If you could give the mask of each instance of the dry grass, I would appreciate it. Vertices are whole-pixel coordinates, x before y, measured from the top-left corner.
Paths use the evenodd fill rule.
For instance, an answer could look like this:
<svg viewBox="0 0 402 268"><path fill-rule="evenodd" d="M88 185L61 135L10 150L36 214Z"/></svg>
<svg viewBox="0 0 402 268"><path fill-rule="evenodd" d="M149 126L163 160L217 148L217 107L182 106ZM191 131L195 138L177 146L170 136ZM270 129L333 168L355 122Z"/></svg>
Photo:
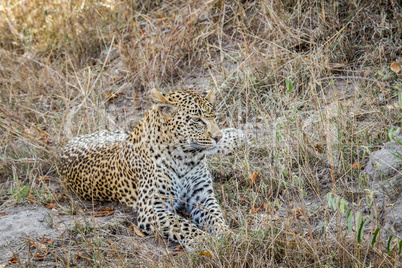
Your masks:
<svg viewBox="0 0 402 268"><path fill-rule="evenodd" d="M247 131L250 138L247 148L228 157L216 156L210 160L216 179L216 189L227 219L237 237L208 243L205 249L212 257L195 252L182 254L155 251L152 239L145 240L152 246L144 246L144 239L133 236L127 230L130 224L124 217L115 224L100 226L89 219L78 221L51 251L52 263L56 265L131 266L244 267L259 266L298 267L332 267L401 266L401 258L395 247L388 255L384 245L387 235L371 248L372 231L383 225L381 214L387 212L385 207L365 205L371 181L352 165L357 162L364 165L370 153L386 140L386 133L392 127L400 127L401 110L396 105L401 84L401 75L390 71L389 64L396 61L402 64L402 7L396 0L362 1L189 1L116 1L9 1L1 0L0 8L0 206L4 207L17 203L28 206L29 193L35 196L34 202L46 205L53 199L44 197L43 190L47 189L65 207L74 212L69 193L60 187L59 194L40 179L46 176L57 182L56 161L58 149L72 137L101 129L132 128L149 105L146 95L153 86L165 92L186 88L201 91L218 88L223 125L239 127ZM329 209L325 196L329 191L346 199L354 213L361 211L370 216L363 241L358 244L355 232L347 232L344 214ZM249 179L253 172L261 173L253 183ZM74 257L84 250L82 257Z"/></svg>

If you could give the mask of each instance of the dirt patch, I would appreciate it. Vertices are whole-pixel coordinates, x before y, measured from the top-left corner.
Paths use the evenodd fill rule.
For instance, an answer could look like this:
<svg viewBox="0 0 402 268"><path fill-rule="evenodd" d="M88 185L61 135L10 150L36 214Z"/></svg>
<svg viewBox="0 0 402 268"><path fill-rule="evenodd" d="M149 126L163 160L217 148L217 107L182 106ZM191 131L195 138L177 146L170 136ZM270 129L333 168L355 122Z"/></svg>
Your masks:
<svg viewBox="0 0 402 268"><path fill-rule="evenodd" d="M42 207L26 206L19 206L4 210L5 215L0 216L0 264L3 264L13 257L13 252L18 252L19 247L20 248L26 247L26 241L41 237L54 238L59 238L60 234L64 231L63 225L68 218L56 215L59 213Z"/></svg>
<svg viewBox="0 0 402 268"><path fill-rule="evenodd" d="M56 208L50 209L36 205L9 206L1 211L5 214L0 216L0 265L7 265L12 258L17 258L21 265L77 265L94 265L92 258L98 254L93 252L92 244L99 242L113 245L100 250L107 256L113 256L113 249L119 248L118 255L121 259L134 258L135 254L141 253L150 261L158 260L163 261L167 254L174 252L177 245L165 239L160 239L154 236L142 237L136 234L132 226L136 223L135 213L129 208L119 204L109 203L95 204L94 208L90 202L79 202L74 198L76 210L74 215L65 213L66 204L59 204ZM45 256L40 259L36 256Z"/></svg>

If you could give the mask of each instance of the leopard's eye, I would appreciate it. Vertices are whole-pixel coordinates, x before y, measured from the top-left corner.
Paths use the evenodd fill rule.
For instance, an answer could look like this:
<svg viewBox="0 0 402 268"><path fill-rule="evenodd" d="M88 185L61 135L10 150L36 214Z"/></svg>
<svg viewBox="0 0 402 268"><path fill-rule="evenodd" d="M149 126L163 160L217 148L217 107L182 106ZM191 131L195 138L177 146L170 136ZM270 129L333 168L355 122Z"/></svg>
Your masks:
<svg viewBox="0 0 402 268"><path fill-rule="evenodd" d="M200 118L193 118L193 120L194 122L203 124L205 122Z"/></svg>

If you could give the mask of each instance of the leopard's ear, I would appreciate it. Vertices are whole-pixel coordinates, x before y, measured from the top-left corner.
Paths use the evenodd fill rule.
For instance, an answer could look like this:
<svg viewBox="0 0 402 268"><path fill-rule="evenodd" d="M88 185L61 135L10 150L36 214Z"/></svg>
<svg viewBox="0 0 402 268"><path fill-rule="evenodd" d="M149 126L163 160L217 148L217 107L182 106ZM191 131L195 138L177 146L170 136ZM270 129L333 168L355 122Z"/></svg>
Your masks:
<svg viewBox="0 0 402 268"><path fill-rule="evenodd" d="M210 103L214 105L216 100L215 93L215 89L213 89L207 94L206 98Z"/></svg>
<svg viewBox="0 0 402 268"><path fill-rule="evenodd" d="M170 101L161 93L157 90L154 87L151 91L151 97L152 101L155 105L155 107L161 111L164 115L170 115L175 111L175 107L174 103Z"/></svg>

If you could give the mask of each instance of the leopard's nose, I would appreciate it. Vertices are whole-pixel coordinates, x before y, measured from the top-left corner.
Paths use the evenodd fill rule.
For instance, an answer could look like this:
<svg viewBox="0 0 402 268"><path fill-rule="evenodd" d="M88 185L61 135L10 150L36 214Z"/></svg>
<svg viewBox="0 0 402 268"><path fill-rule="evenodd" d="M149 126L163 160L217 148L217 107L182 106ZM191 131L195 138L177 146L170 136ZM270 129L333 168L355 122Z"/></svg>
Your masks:
<svg viewBox="0 0 402 268"><path fill-rule="evenodd" d="M216 142L217 143L221 140L222 136L217 136L213 138Z"/></svg>

